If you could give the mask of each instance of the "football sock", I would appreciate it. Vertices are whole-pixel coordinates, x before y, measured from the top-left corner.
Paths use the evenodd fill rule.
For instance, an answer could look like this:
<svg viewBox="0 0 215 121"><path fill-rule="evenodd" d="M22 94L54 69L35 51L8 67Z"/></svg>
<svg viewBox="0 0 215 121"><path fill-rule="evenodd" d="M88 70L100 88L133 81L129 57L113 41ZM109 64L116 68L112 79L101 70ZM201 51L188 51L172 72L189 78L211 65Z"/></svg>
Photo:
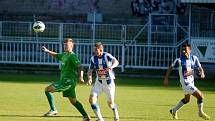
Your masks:
<svg viewBox="0 0 215 121"><path fill-rule="evenodd" d="M91 107L93 110L95 114L98 119L103 119L101 114L99 106L95 103L96 104L92 104Z"/></svg>
<svg viewBox="0 0 215 121"><path fill-rule="evenodd" d="M117 105L115 103L112 108L114 116L116 119L119 119L119 113L118 115Z"/></svg>
<svg viewBox="0 0 215 121"><path fill-rule="evenodd" d="M175 112L180 109L183 105L187 103L185 100L186 99L182 99L173 109L174 113Z"/></svg>
<svg viewBox="0 0 215 121"><path fill-rule="evenodd" d="M56 110L54 97L52 93L47 91L45 91L45 93L47 97L50 107L51 110L54 111Z"/></svg>
<svg viewBox="0 0 215 121"><path fill-rule="evenodd" d="M197 100L197 104L198 106L199 112L203 112L203 100Z"/></svg>
<svg viewBox="0 0 215 121"><path fill-rule="evenodd" d="M79 101L75 101L77 102L74 104L73 104L76 108L82 115L82 116L86 118L87 116L88 118L88 116L82 105Z"/></svg>

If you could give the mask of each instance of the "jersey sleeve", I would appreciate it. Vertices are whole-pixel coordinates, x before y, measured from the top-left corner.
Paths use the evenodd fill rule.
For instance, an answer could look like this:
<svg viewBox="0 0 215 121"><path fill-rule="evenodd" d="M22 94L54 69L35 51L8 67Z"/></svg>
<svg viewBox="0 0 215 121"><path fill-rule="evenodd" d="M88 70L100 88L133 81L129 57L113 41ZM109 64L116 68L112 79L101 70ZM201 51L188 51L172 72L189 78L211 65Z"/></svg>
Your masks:
<svg viewBox="0 0 215 121"><path fill-rule="evenodd" d="M107 59L110 63L113 59L117 59L109 53L107 53L106 56Z"/></svg>
<svg viewBox="0 0 215 121"><path fill-rule="evenodd" d="M56 59L61 61L63 56L63 54L59 54L59 52L56 57Z"/></svg>
<svg viewBox="0 0 215 121"><path fill-rule="evenodd" d="M93 69L94 68L94 64L93 57L91 57L90 62L89 69Z"/></svg>
<svg viewBox="0 0 215 121"><path fill-rule="evenodd" d="M174 68L178 68L179 66L179 58L175 59L173 63L170 65Z"/></svg>
<svg viewBox="0 0 215 121"><path fill-rule="evenodd" d="M74 54L71 55L71 59L72 63L76 66L79 66L81 63L77 56Z"/></svg>
<svg viewBox="0 0 215 121"><path fill-rule="evenodd" d="M201 67L200 61L199 60L197 56L193 56L194 62L194 66L197 67Z"/></svg>

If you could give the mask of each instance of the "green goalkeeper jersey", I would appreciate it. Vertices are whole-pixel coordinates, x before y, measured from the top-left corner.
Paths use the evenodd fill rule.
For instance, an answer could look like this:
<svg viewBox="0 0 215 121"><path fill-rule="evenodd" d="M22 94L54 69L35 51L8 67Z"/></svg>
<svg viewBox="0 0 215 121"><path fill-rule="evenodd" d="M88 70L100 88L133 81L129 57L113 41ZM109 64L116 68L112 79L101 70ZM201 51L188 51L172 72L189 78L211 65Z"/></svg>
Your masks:
<svg viewBox="0 0 215 121"><path fill-rule="evenodd" d="M78 68L80 65L81 64L80 61L77 56L74 52L69 52L71 53L65 53L57 54L57 57L56 58L61 61L61 73L60 80L63 80L65 78L74 79L76 82L78 78Z"/></svg>

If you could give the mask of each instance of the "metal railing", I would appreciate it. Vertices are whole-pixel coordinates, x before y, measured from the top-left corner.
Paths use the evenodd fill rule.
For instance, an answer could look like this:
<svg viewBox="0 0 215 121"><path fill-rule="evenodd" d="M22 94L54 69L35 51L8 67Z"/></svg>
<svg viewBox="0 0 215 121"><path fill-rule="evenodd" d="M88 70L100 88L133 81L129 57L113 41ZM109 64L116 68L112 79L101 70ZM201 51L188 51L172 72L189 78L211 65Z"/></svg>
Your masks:
<svg viewBox="0 0 215 121"><path fill-rule="evenodd" d="M123 72L125 68L140 68L161 69L166 69L173 60L174 59L179 56L178 55L178 50L176 46L167 46L145 45L135 45L115 44L105 44L105 51L109 52L118 59L120 63L119 66ZM1 39L0 46L0 63L11 64L29 64L36 65L34 64L47 65L59 65L59 62L51 57L51 56L46 55L48 54L43 52L42 53L41 46L45 46L51 50L58 52L62 52L62 43L60 42L38 41L2 41ZM74 51L78 56L83 66L89 66L91 56L93 55L93 44L87 43L77 43L75 46Z"/></svg>

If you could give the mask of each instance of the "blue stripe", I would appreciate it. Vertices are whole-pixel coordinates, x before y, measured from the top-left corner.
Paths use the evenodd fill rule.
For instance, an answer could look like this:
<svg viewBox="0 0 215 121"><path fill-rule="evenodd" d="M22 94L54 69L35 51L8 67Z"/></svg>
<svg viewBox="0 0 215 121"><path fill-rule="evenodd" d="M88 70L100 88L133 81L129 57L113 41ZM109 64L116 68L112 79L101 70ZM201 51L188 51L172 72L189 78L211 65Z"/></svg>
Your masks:
<svg viewBox="0 0 215 121"><path fill-rule="evenodd" d="M107 66L105 58L105 53L103 53L102 58L102 63L103 69L106 68L107 68Z"/></svg>
<svg viewBox="0 0 215 121"><path fill-rule="evenodd" d="M185 73L187 69L186 65L187 67L186 62L186 60L183 56L179 59L181 59L181 63L182 71L182 75L185 79L184 73Z"/></svg>
<svg viewBox="0 0 215 121"><path fill-rule="evenodd" d="M109 57L111 56L107 56L107 60L110 61L113 59Z"/></svg>
<svg viewBox="0 0 215 121"><path fill-rule="evenodd" d="M178 68L179 66L179 60L177 60L175 64L174 63L173 68Z"/></svg>
<svg viewBox="0 0 215 121"><path fill-rule="evenodd" d="M106 80L108 85L113 81L111 80Z"/></svg>
<svg viewBox="0 0 215 121"><path fill-rule="evenodd" d="M107 64L105 59L105 55L108 53L103 53L102 60L103 69L107 68ZM106 78L110 77L109 72L108 72L106 76Z"/></svg>
<svg viewBox="0 0 215 121"><path fill-rule="evenodd" d="M110 79L111 80L106 80L106 82L108 85L111 84L112 80ZM102 80L98 80L101 84L102 84Z"/></svg>
<svg viewBox="0 0 215 121"><path fill-rule="evenodd" d="M201 100L197 100L197 104L199 104L203 103L203 99L199 99Z"/></svg>
<svg viewBox="0 0 215 121"><path fill-rule="evenodd" d="M94 56L94 64L96 69L99 69L98 58L97 56Z"/></svg>
<svg viewBox="0 0 215 121"><path fill-rule="evenodd" d="M90 69L93 69L94 68L94 64L92 60L91 60L90 64L91 62L90 67Z"/></svg>
<svg viewBox="0 0 215 121"><path fill-rule="evenodd" d="M91 107L93 109L97 109L98 108L97 104L92 104Z"/></svg>

